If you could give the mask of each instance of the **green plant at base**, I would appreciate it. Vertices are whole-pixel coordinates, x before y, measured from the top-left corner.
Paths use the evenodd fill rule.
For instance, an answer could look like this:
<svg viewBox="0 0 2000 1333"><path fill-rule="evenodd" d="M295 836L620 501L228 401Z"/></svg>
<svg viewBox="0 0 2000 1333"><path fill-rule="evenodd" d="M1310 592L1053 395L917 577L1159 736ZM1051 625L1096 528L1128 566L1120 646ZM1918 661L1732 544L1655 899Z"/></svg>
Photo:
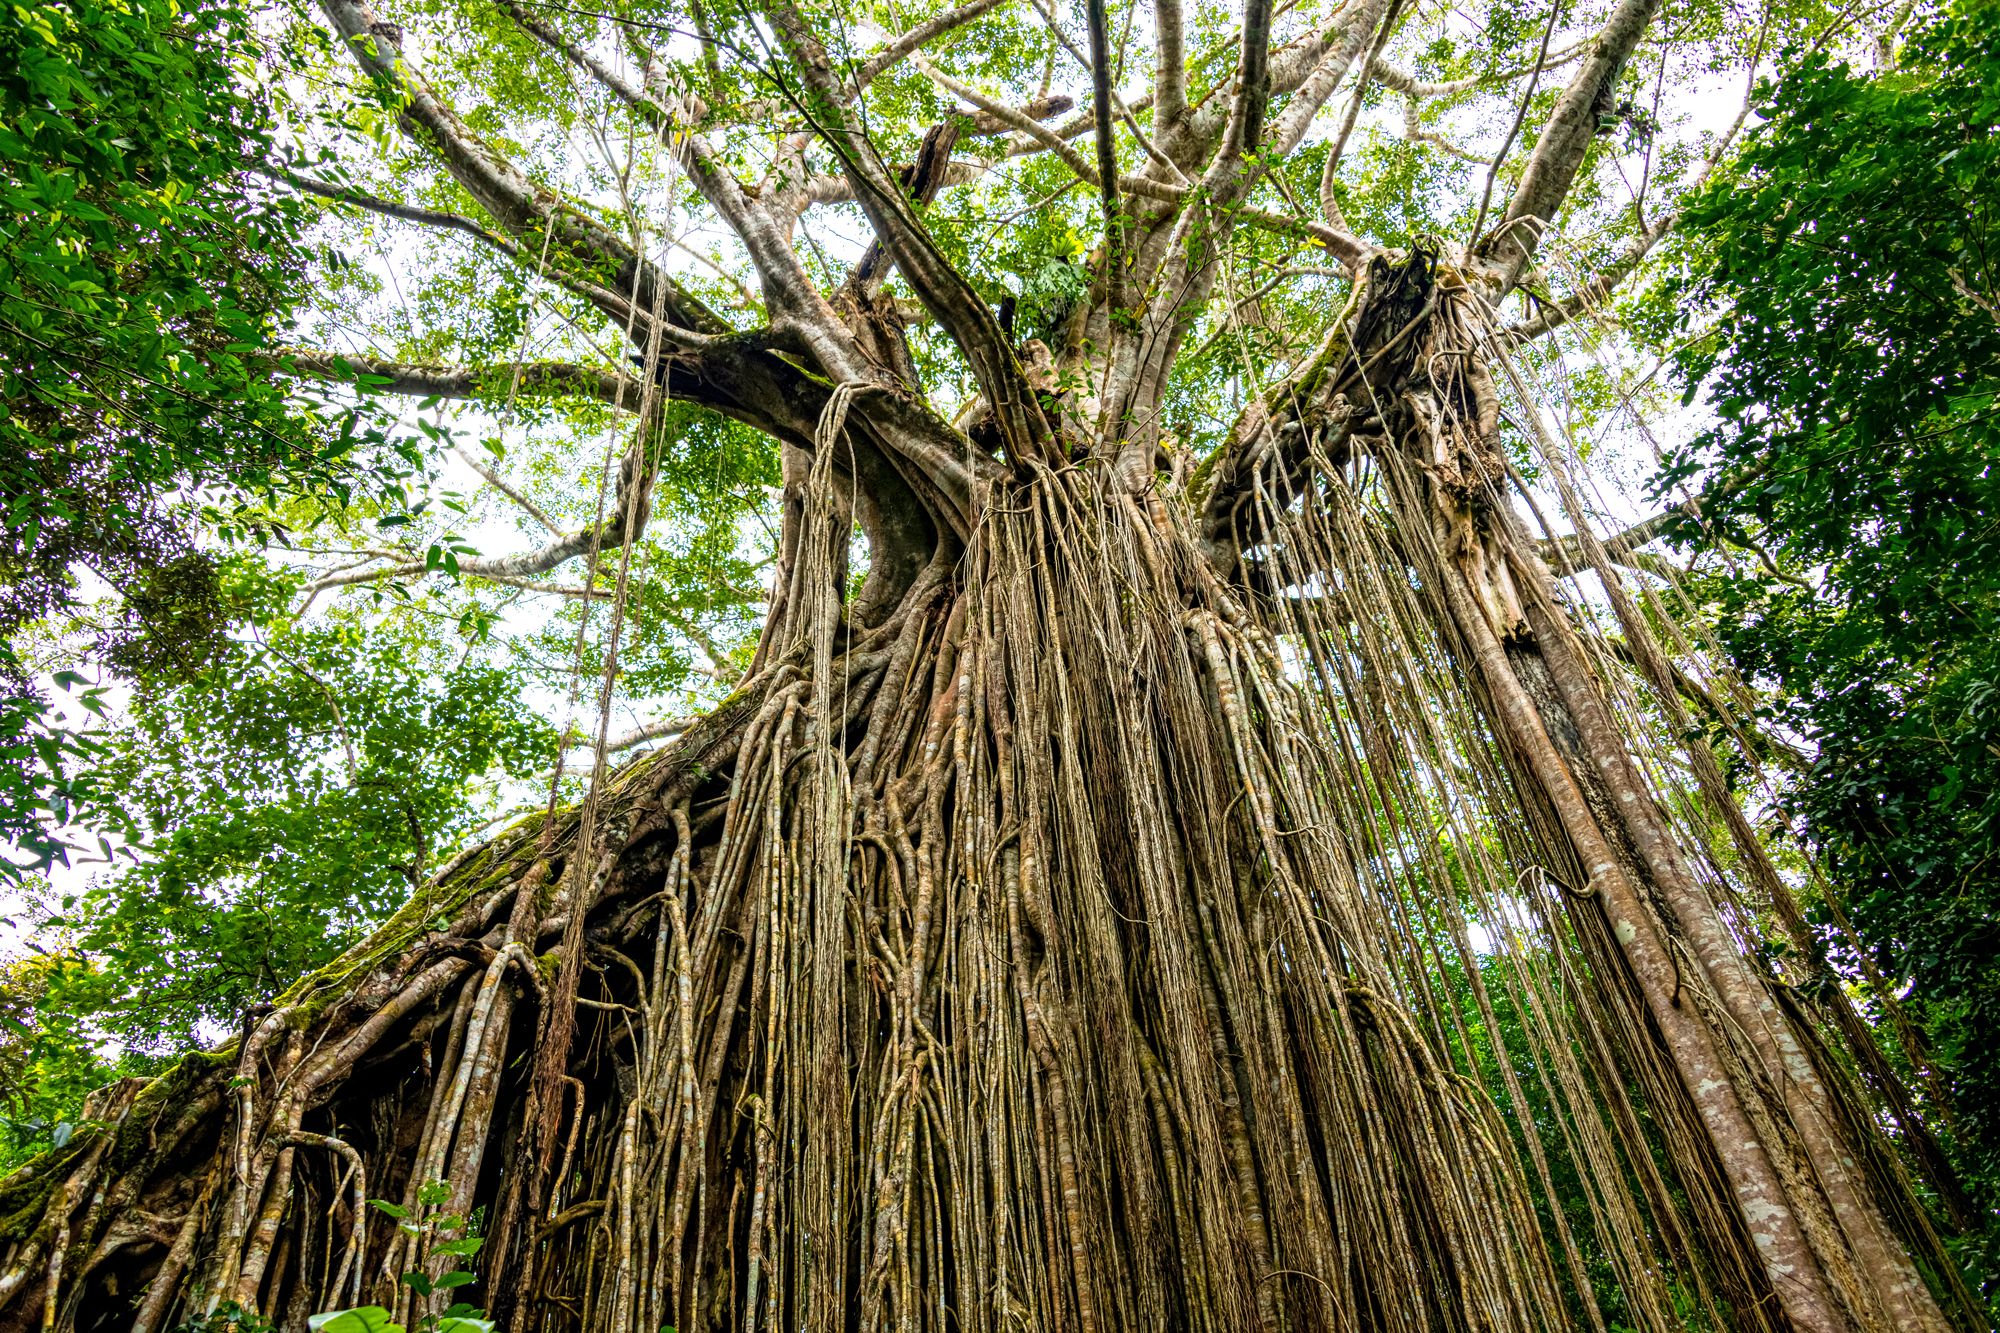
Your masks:
<svg viewBox="0 0 2000 1333"><path fill-rule="evenodd" d="M483 1318L484 1311L467 1303L455 1303L442 1310L426 1309L438 1295L476 1283L477 1275L465 1267L485 1244L477 1228L478 1218L431 1211L448 1201L452 1194L448 1182L437 1180L422 1185L416 1194L417 1212L387 1200L369 1200L370 1205L396 1221L399 1232L414 1239L420 1255L428 1248L425 1265L402 1273L400 1282L415 1293L421 1310L416 1327L417 1333L493 1333L494 1323ZM313 1333L406 1333L404 1325L392 1322L390 1312L376 1305L314 1315L308 1322Z"/></svg>
<svg viewBox="0 0 2000 1333"><path fill-rule="evenodd" d="M378 1306L365 1306L343 1311L318 1314L309 1318L308 1326L312 1333L405 1333L404 1326L392 1321L387 1311ZM418 1326L433 1333L493 1333L495 1326L490 1320L449 1312L441 1316L431 1316Z"/></svg>
<svg viewBox="0 0 2000 1333"><path fill-rule="evenodd" d="M216 1309L204 1315L193 1317L175 1328L174 1333L275 1333L276 1326L269 1320L254 1312L245 1309L236 1302L230 1301L218 1305Z"/></svg>

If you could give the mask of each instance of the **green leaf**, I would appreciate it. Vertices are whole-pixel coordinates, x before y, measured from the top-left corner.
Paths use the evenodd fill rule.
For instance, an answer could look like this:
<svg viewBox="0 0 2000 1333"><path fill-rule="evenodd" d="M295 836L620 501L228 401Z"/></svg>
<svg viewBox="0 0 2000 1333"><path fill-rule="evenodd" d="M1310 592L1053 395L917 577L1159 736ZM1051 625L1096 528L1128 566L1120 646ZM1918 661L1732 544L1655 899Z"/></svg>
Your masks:
<svg viewBox="0 0 2000 1333"><path fill-rule="evenodd" d="M309 1317L307 1326L312 1333L405 1333L403 1326L391 1321L388 1311L378 1306L366 1306L347 1310L317 1314Z"/></svg>

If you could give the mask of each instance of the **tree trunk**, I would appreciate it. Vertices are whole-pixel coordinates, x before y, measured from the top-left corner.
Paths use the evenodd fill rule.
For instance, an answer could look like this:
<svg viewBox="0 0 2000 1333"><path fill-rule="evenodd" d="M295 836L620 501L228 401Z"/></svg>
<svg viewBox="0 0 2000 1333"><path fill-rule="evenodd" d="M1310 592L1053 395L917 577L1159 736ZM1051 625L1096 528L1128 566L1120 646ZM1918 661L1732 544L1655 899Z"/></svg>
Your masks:
<svg viewBox="0 0 2000 1333"><path fill-rule="evenodd" d="M843 443L844 399L788 464L787 557L752 677L682 740L617 772L584 810L524 823L460 860L364 945L247 1018L240 1040L110 1100L72 1142L9 1180L0 1329L162 1330L233 1301L271 1315L381 1303L408 1323L456 1298L487 1306L508 1331L700 1329L1411 1329L1680 1328L1688 1316L1740 1328L1834 1330L1944 1327L1843 1120L1767 978L1747 959L1649 788L1502 490L1490 394L1454 299L1425 286L1414 310L1354 338L1337 410L1268 449L1234 515L1251 560L1218 574L1196 504L1107 437L1080 467L1031 464L977 486L969 535L919 511L918 488L870 486L871 580L842 607L851 479L891 455ZM481 1279L426 1299L399 1279L451 1267ZM431 1252L484 1226L476 1260Z"/></svg>

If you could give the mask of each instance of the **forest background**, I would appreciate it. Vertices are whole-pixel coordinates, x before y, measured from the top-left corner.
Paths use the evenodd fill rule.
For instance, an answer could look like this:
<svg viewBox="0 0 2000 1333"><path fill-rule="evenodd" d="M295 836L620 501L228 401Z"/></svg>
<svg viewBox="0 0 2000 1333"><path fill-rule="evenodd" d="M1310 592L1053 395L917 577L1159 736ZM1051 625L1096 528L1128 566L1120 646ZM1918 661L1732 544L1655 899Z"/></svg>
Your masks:
<svg viewBox="0 0 2000 1333"><path fill-rule="evenodd" d="M234 1032L244 1012L362 937L482 832L580 795L589 770L613 568L579 545L532 568L494 553L587 530L602 511L612 414L535 381L536 350L564 336L567 295L538 282L536 259L434 242L405 220L352 208L333 147L373 146L391 177L399 164L385 108L313 98L330 65L322 31L288 6L20 4L0 14L0 283L0 831L10 944L0 980L0 1157L10 1163L67 1140L88 1090ZM1607 528L1667 506L1636 559L1668 562L1759 701L1778 781L1751 804L1784 849L1827 963L1818 984L1845 988L1909 1092L1946 1186L1933 1201L1971 1278L2000 1293L2000 450L1999 6L1970 4L1760 12L1750 117L1703 184L1639 251L1636 273L1555 339L1572 362L1568 429L1602 443L1602 467L1631 497ZM647 530L634 546L609 750L618 756L669 738L728 691L750 662L776 544L777 446L711 413L676 405ZM1383 244L1409 245L1449 185L1482 175L1507 125L1457 122L1380 78L1360 102L1350 150L1366 169L1341 203L1353 225ZM1079 293L1091 201L1076 195L983 234L1015 284L983 294L1024 330L1053 328ZM1415 4L1403 30L1433 83L1533 47L1541 32L1501 0L1479 11ZM1182 442L1198 453L1241 400L1230 368L1289 316L1278 292L1247 299L1176 408ZM370 357L513 364L475 403L385 397ZM1606 116L1606 147L1647 172L1659 126L1637 69ZM620 144L581 110L555 119L600 189L615 193ZM686 236L683 267L722 306L754 304L711 243ZM1676 41L1740 54L1743 15L1688 17ZM499 68L499 102L549 106L526 60ZM305 365L282 350L298 341L349 346L352 357ZM844 262L864 233L833 221L822 243ZM1741 92L1717 82L1712 131L1727 127Z"/></svg>

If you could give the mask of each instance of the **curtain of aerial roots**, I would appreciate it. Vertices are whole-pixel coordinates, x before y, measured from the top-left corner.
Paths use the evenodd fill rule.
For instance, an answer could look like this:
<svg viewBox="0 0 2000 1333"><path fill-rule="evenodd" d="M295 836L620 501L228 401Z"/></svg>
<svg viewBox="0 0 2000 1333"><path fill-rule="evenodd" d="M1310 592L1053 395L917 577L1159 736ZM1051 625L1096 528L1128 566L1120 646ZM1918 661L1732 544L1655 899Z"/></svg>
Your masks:
<svg viewBox="0 0 2000 1333"><path fill-rule="evenodd" d="M1480 549L1440 518L1462 388L1432 386L1422 471L1399 448L1347 449L1254 496L1242 519L1267 595L1238 601L1209 576L1171 498L1120 492L1092 465L991 492L968 550L920 576L896 613L866 632L841 623L848 513L822 447L766 666L691 736L608 783L590 866L576 865L577 819L515 830L439 880L447 928L416 938L428 905L249 1023L238 1046L96 1108L110 1122L0 1188L11 1220L0 1327L159 1332L230 1299L302 1329L306 1314L372 1299L410 1322L426 1308L399 1275L449 1266L363 1200L399 1200L416 1226L474 1213L489 1236L470 1296L513 1332L688 1329L1584 1329L1785 1326L1731 1181L1659 1023L1681 1007L1717 1034L1735 1018L1684 948L1671 1011L1649 1006L1564 820L1518 750L1492 734L1494 657L1465 635L1466 598L1442 596ZM1610 701L1669 796L1689 777L1672 707L1603 673ZM1748 909L1705 851L1714 807L1668 802L1714 902ZM1814 1167L1779 1095L1756 1111L1800 1198ZM1874 1197L1907 1198L1858 1116L1849 1117ZM1518 636L1510 675L1561 708L1529 636ZM1810 1218L1827 1271L1842 1273L1837 1200ZM1800 1022L1832 1110L1849 1115L1841 1073ZM570 979L543 950L576 944L574 1040L561 1001ZM1746 1036L1716 1042L1747 1087L1757 1054ZM1465 328L1448 302L1430 361ZM1544 645L1558 629L1529 590Z"/></svg>
<svg viewBox="0 0 2000 1333"><path fill-rule="evenodd" d="M1189 547L1072 472L996 496L952 587L921 583L912 612L871 647L836 659L831 544L845 529L824 506L793 578L801 652L777 669L741 744L719 842L670 872L644 1005L598 1037L628 1074L586 1143L574 1193L607 1204L544 1268L546 1286L525 1327L916 1327L1101 1329L1187 1327L1546 1328L1571 1322L1506 1124L1403 1002L1419 976L1389 943L1411 933L1328 773L1322 730L1269 636L1196 596Z"/></svg>
<svg viewBox="0 0 2000 1333"><path fill-rule="evenodd" d="M1678 1260L1676 1303L1720 1304L1736 1327L1782 1317L1805 1328L1943 1328L1946 1322L1907 1255L1921 1254L1941 1276L1952 1268L1821 1028L1854 1031L1843 996L1814 978L1816 998L1792 990L1748 963L1768 920L1792 930L1802 962L1818 951L1680 696L1688 677L1661 647L1675 629L1648 588L1629 589L1597 542L1527 381L1504 354L1495 358L1580 540L1572 564L1595 575L1601 598L1562 598L1512 510L1505 464L1491 447L1495 396L1482 368L1479 308L1469 294L1442 294L1415 361L1426 368L1397 398L1348 415L1377 434L1327 432L1343 456L1316 458L1297 496L1263 497L1252 526L1267 586L1290 590L1266 608L1315 676L1338 678L1320 696L1353 730L1352 751L1378 781L1389 824L1425 802L1424 786L1437 817L1434 847L1412 841L1390 855L1432 861L1400 895L1417 910L1457 873L1484 929L1511 965L1485 969L1506 995L1499 1011L1533 1024L1552 1002L1533 979L1555 967L1573 1013L1545 1037L1494 1046L1494 1094L1526 1118L1538 1094L1514 1066L1521 1051L1551 1112L1525 1157L1543 1191L1580 1203L1576 1227L1557 1216L1555 1251L1574 1277L1602 1255L1629 1301L1659 1298L1636 1269L1650 1262L1618 1234L1644 1217L1657 1255ZM1505 739L1488 751L1470 717L1447 726L1410 708L1451 703L1449 684L1395 686L1425 655L1416 624L1447 626L1450 663ZM1645 690L1607 653L1592 663L1582 651L1599 613L1606 613ZM1373 557L1372 520L1385 516L1400 560ZM1475 965L1467 986L1490 1030L1497 1011ZM1656 1172L1628 1096L1653 1126L1661 1165ZM1406 735L1399 754L1373 737L1386 720ZM1979 1318L1967 1292L1947 1281L1959 1313ZM1502 864L1468 872L1469 863L1502 848ZM1498 826L1482 830L1467 810L1496 812ZM1553 1156L1582 1164L1571 1187ZM1623 1188L1600 1164L1624 1159Z"/></svg>

